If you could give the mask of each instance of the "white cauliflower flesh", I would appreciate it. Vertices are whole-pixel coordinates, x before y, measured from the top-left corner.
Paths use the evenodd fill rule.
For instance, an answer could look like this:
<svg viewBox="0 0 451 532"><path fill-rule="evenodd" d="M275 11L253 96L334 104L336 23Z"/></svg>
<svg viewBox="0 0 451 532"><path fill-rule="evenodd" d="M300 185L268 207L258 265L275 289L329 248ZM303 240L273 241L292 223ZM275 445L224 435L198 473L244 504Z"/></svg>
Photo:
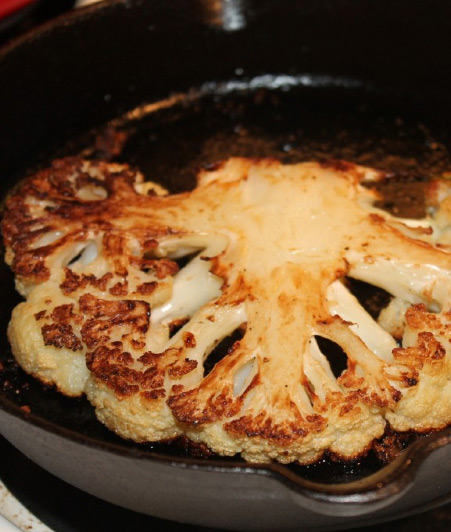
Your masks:
<svg viewBox="0 0 451 532"><path fill-rule="evenodd" d="M281 165L278 161L234 158L200 173L196 189L173 196L124 165L65 159L26 181L9 199L3 223L7 260L16 274L17 289L27 298L14 311L8 332L14 354L25 370L69 395L86 394L101 421L122 436L139 442L171 439L183 435L223 455L241 454L247 461L315 462L327 451L345 460L364 454L389 425L396 431L427 431L451 424L451 322L450 183L433 178L424 191L428 215L420 220L401 219L377 208L378 193L373 185L388 178L381 172L347 163ZM348 289L347 277L379 286L394 297L376 322ZM347 356L347 368L336 378L318 337L337 343ZM239 332L239 337L216 364L209 363L221 341Z"/></svg>

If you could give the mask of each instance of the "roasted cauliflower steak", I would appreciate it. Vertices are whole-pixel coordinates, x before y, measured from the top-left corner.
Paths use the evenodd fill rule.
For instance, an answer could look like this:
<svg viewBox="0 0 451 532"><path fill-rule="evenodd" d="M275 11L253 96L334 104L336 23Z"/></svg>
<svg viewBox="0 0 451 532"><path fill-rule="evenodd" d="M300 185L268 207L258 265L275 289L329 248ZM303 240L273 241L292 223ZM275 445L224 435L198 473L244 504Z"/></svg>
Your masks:
<svg viewBox="0 0 451 532"><path fill-rule="evenodd" d="M183 435L221 455L240 455L252 462L312 463L328 452L344 460L365 454L389 426L396 431L427 431L451 424L451 182L438 178L430 179L424 190L425 216L419 220L401 218L380 209L376 184L391 178L383 172L340 161L284 165L276 160L233 158L200 171L195 189L173 195L126 165L67 157L24 181L8 198L2 223L7 262L15 273L16 285L25 300L14 309L8 332L14 356L26 371L70 396L85 394L96 410L97 418L122 437L139 442L169 440ZM349 278L367 282L390 293L391 301L375 320L349 289ZM347 368L335 376L319 338L338 344L347 357ZM235 337L221 359L216 347Z"/></svg>

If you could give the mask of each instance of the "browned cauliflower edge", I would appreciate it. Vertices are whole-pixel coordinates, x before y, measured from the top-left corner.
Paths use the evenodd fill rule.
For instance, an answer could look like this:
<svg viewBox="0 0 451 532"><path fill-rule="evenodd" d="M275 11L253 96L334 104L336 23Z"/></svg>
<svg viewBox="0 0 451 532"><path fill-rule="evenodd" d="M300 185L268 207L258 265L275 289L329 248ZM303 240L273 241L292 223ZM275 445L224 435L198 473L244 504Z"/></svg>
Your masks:
<svg viewBox="0 0 451 532"><path fill-rule="evenodd" d="M2 225L7 262L15 273L17 290L26 298L13 311L8 333L14 355L26 371L70 396L87 395L101 421L121 436L140 442L166 440L184 435L222 455L240 454L248 461L312 464L327 451L347 460L366 453L389 425L396 431L427 431L451 424L451 199L449 181L431 178L426 190L426 216L419 221L400 218L379 209L376 184L390 178L381 172L344 162L283 164L275 160L234 158L200 172L195 190L173 195L126 165L67 158L29 178L8 200ZM393 298L375 321L348 288L345 278L361 280L386 290ZM337 379L321 346L319 336L338 344L347 356L347 367ZM211 363L219 343L235 334L236 340L216 364Z"/></svg>

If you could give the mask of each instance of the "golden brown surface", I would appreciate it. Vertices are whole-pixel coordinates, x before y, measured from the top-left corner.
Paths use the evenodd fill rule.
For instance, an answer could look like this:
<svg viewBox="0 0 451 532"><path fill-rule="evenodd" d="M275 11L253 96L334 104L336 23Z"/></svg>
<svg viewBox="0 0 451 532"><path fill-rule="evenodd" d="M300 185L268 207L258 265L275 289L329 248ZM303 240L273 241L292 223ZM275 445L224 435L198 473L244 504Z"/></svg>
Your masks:
<svg viewBox="0 0 451 532"><path fill-rule="evenodd" d="M451 219L449 213L449 182L434 180L424 187L427 217L417 221L402 219L379 209L378 185L386 178L381 172L343 162L283 165L273 160L232 159L202 172L195 190L173 196L126 166L73 159L62 160L26 181L9 199L3 223L6 259L16 274L17 289L27 298L14 311L8 331L14 354L25 370L69 395L87 394L101 421L124 437L140 441L166 440L183 434L223 455L241 454L248 460L310 463L327 451L348 459L366 452L390 423L394 431L429 430L451 423ZM393 298L376 323L347 288L345 276L364 281L389 291ZM318 345L318 336L338 344L347 356L347 367L338 378L332 372L326 355ZM203 368L217 345L237 330L241 336L207 375Z"/></svg>

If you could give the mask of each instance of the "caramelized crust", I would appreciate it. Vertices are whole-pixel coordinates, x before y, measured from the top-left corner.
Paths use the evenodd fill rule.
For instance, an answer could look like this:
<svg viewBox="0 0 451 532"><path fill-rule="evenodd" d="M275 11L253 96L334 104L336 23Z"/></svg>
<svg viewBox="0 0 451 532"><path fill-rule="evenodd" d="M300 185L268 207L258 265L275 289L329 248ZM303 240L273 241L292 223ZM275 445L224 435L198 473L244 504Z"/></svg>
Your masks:
<svg viewBox="0 0 451 532"><path fill-rule="evenodd" d="M17 288L27 299L15 309L8 332L17 361L29 372L71 396L86 393L101 421L124 437L140 441L152 441L182 436L223 455L241 454L246 460L312 463L327 451L346 460L366 453L389 425L396 431L425 431L451 424L451 223L449 204L449 183L436 180L420 182L425 216L413 222L382 210L380 191L391 186L386 174L341 161L284 166L274 160L231 159L202 171L194 191L172 196L127 166L72 158L59 161L25 181L7 202L3 225L6 259L16 275ZM347 289L346 276L381 287L393 296L378 324ZM319 349L318 336L340 346L348 363L340 375L333 375L327 353ZM238 330L243 337L219 356L216 347ZM218 357L209 373L203 372L207 359Z"/></svg>

